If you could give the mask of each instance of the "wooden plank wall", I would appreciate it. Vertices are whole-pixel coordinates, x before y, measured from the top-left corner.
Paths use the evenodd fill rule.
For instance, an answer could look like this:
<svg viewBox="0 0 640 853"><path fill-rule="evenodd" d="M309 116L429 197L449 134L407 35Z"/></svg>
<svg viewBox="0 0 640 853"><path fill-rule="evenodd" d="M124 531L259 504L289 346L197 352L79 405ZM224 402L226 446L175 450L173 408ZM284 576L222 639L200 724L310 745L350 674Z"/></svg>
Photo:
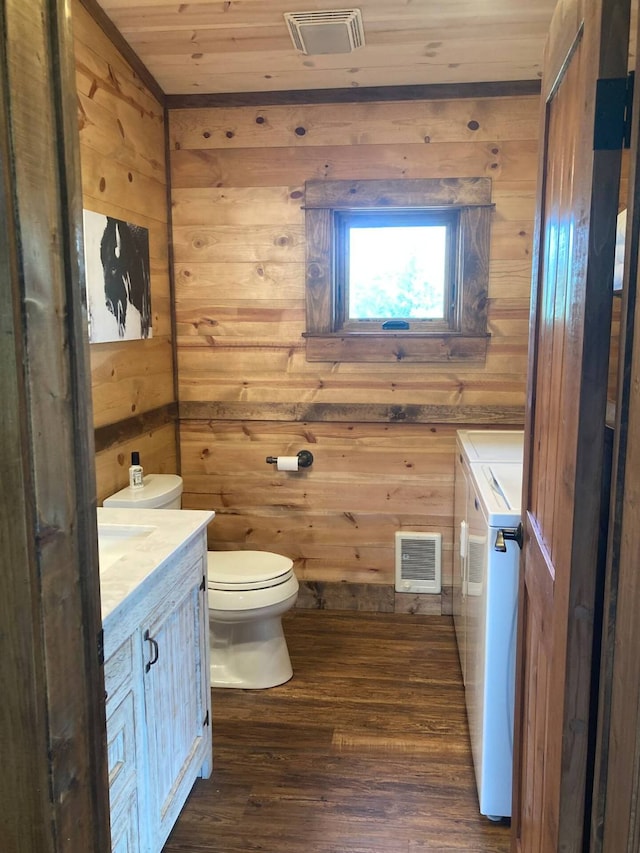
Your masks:
<svg viewBox="0 0 640 853"><path fill-rule="evenodd" d="M168 249L168 214L164 108L150 92L80 2L75 0L72 7L75 48L84 208L139 224L149 229L153 326L152 339L91 345L93 406L97 443L96 468L98 501L127 483L131 450L140 450L142 464L147 471L173 472L177 470L176 424L170 409L175 406ZM149 413L156 413L149 428Z"/></svg>
<svg viewBox="0 0 640 853"><path fill-rule="evenodd" d="M531 97L328 105L182 109L169 111L182 469L185 480L185 506L215 508L218 517L210 528L211 548L271 548L295 558L298 576L312 585L320 606L331 582L393 584L395 530L430 531L443 533L443 582L446 594L451 584L454 429L469 423L521 424L525 393L531 253L537 162L538 98ZM313 363L304 360L304 181L311 179L433 178L489 175L493 180L495 211L492 224L489 305L490 341L486 363L469 365ZM266 455L293 454L303 447L313 450L316 462L306 473L281 473L265 463ZM421 603L439 610L441 601L422 595ZM413 599L394 603L396 608L417 606ZM305 409L312 405L314 422L304 420Z"/></svg>

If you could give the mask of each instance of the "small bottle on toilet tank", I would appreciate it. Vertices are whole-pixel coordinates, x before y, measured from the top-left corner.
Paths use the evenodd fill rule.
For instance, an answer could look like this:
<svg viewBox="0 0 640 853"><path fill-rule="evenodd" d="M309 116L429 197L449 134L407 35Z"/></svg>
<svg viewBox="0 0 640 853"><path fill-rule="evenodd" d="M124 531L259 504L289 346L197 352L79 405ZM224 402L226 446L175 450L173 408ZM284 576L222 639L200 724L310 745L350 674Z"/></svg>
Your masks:
<svg viewBox="0 0 640 853"><path fill-rule="evenodd" d="M144 486L143 479L143 469L140 462L139 452L132 452L131 457L131 464L129 468L129 486L133 489L141 488Z"/></svg>

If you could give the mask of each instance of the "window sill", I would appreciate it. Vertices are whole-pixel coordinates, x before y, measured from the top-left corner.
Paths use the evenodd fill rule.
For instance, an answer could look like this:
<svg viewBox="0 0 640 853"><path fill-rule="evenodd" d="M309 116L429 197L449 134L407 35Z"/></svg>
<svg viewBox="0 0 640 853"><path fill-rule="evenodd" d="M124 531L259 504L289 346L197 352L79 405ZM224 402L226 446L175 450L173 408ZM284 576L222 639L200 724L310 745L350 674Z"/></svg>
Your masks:
<svg viewBox="0 0 640 853"><path fill-rule="evenodd" d="M422 363L483 362L486 357L486 350L490 335L421 334L391 333L337 333L319 334L305 333L307 361L357 362L373 362L382 363L395 362Z"/></svg>

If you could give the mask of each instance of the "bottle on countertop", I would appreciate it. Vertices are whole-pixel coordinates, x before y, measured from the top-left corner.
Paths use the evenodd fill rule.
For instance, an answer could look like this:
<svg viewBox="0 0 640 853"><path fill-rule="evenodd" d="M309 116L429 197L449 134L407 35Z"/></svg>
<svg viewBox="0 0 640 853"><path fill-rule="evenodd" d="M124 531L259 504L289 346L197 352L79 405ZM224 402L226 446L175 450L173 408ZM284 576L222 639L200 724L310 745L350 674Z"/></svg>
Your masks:
<svg viewBox="0 0 640 853"><path fill-rule="evenodd" d="M133 489L141 488L144 486L143 479L143 469L140 463L140 459L139 452L132 452L131 457L131 464L129 468L129 486Z"/></svg>

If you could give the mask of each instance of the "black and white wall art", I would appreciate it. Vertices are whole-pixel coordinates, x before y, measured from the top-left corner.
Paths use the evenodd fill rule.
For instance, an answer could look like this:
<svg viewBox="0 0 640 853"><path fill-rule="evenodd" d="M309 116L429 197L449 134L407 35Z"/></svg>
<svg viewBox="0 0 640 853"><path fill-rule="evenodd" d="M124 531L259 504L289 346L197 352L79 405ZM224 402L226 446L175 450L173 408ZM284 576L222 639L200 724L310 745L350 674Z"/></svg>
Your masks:
<svg viewBox="0 0 640 853"><path fill-rule="evenodd" d="M148 338L152 337L152 322L150 292L149 236L148 229L128 222L85 210L84 215L84 230L85 260L89 323L89 339L91 343Z"/></svg>

